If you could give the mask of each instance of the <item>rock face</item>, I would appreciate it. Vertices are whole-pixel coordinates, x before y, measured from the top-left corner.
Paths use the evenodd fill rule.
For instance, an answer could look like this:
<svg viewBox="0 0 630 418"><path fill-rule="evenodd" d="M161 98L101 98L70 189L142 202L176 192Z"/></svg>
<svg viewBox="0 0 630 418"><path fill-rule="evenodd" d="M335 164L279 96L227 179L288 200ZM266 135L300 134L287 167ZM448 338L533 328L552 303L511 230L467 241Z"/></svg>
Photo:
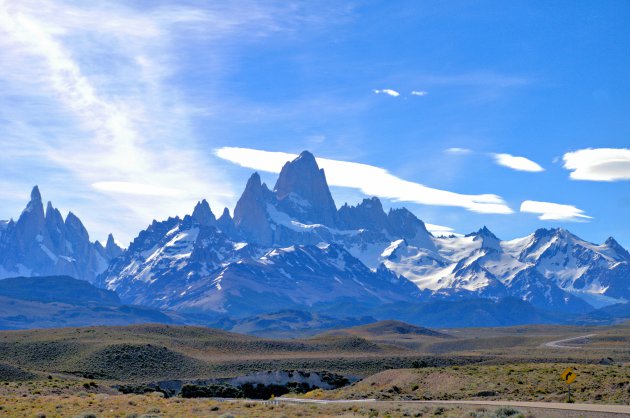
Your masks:
<svg viewBox="0 0 630 418"><path fill-rule="evenodd" d="M309 151L304 151L294 160L284 165L277 180L274 191L278 209L291 217L304 224L321 224L336 228L338 221L337 210L327 183L324 171L318 167L315 157Z"/></svg>
<svg viewBox="0 0 630 418"><path fill-rule="evenodd" d="M105 248L98 242L90 242L88 233L80 220L71 211L64 220L60 212L49 202L44 212L41 194L37 186L32 189L30 200L17 221L4 222L4 227L0 236L0 278L16 276L33 276L66 275L85 280L92 281L107 268L109 261L122 253L122 249L116 245L111 234Z"/></svg>

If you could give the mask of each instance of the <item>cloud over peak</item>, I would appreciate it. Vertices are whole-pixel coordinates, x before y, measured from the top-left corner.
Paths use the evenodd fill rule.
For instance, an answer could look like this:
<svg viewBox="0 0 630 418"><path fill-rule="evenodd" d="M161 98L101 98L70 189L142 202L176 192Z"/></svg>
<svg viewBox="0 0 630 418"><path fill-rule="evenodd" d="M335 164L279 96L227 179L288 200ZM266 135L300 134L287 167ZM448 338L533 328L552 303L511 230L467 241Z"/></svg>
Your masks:
<svg viewBox="0 0 630 418"><path fill-rule="evenodd" d="M570 178L576 180L603 181L612 182L610 181L630 180L630 149L624 148L588 148L564 154L563 158L564 164L564 168L571 171Z"/></svg>
<svg viewBox="0 0 630 418"><path fill-rule="evenodd" d="M317 158L318 165L325 170L327 179L330 185L358 189L363 193L369 196L376 196L397 201L428 205L460 207L476 213L509 214L513 212L501 197L493 194L467 195L433 188L396 177L383 168L365 164L321 158ZM273 152L246 148L224 147L215 150L215 154L220 158L248 168L275 173L279 173L285 162L292 160L298 155L281 152Z"/></svg>

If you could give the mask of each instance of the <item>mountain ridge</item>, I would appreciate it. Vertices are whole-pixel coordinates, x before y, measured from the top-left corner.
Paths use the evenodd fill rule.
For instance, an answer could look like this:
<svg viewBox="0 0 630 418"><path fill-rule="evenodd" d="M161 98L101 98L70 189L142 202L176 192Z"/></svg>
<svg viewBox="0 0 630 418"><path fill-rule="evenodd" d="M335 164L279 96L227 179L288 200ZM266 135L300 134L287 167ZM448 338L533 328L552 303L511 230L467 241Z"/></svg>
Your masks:
<svg viewBox="0 0 630 418"><path fill-rule="evenodd" d="M89 265L92 252L108 262L89 274L75 273L105 288L116 291L124 302L190 313L200 312L241 317L263 314L284 309L313 310L346 302L357 306L355 313L360 316L361 306L376 307L397 302L412 303L434 300L497 299L514 297L530 303L537 308L572 314L584 313L601 306L625 302L630 299L630 254L611 237L601 244L592 244L561 228L540 228L528 236L506 241L500 239L485 226L465 236L435 237L427 229L424 223L406 208L392 208L386 213L378 197L367 198L353 206L345 204L337 209L323 172L312 154L306 151L284 165L273 189L269 189L256 172L251 175L231 217L228 207L217 218L206 200L198 201L190 215L153 222L137 236L126 250L119 248L110 234L105 246L89 242L89 235L78 218L70 212L64 220L51 203L44 214L39 188L34 188L28 205L18 220L0 223L0 248L8 242L13 253L49 256L42 248L37 254L39 232L45 245L58 250L70 235L77 242L90 244L82 262ZM22 241L10 241L9 236L26 236ZM0 266L7 265L7 257L0 254Z"/></svg>

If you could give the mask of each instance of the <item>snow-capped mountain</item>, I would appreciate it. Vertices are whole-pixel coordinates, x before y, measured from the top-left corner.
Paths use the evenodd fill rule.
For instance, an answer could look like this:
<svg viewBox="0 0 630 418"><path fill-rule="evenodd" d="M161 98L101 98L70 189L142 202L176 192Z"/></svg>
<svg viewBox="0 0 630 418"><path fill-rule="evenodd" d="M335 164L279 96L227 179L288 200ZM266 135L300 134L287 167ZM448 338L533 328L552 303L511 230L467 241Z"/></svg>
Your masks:
<svg viewBox="0 0 630 418"><path fill-rule="evenodd" d="M272 191L255 172L250 178L232 216L226 207L218 219L205 200L198 202L190 215L154 222L135 239L127 250L121 250L110 236L106 245L91 243L81 222L71 213L64 219L50 204L44 213L39 190L34 188L30 202L18 221L0 222L0 277L23 275L65 274L92 281L98 285L117 292L124 302L183 311L204 312L241 316L287 309L303 309L344 305L370 306L432 299L493 298L516 297L540 308L556 311L578 312L605 305L630 300L630 254L611 237L600 245L589 243L562 229L540 229L526 237L508 241L501 240L485 227L464 237L436 237L429 233L423 222L405 208L384 210L379 198L368 198L353 206L345 204L337 209L324 175L312 154L304 151L298 158L285 164Z"/></svg>
<svg viewBox="0 0 630 418"><path fill-rule="evenodd" d="M439 295L450 296L464 292L484 297L516 296L538 307L559 310L580 311L588 308L587 303L597 306L630 300L630 276L628 270L630 259L627 252L610 237L603 245L591 244L562 229L540 229L526 237L508 241L501 241L485 227L477 232L463 237L433 238L437 252L410 245L403 240L395 242L382 253L380 257L388 268L410 279L421 289L427 289Z"/></svg>
<svg viewBox="0 0 630 418"><path fill-rule="evenodd" d="M337 210L324 175L312 154L305 152L283 167L274 188L270 190L256 172L251 176L231 218L227 208L217 221L206 201L199 202L190 216L155 222L135 240L125 254L114 261L99 280L102 285L117 291L126 302L185 310L249 313L289 308L302 308L343 298L374 304L430 297L445 299L479 297L490 298L517 297L545 309L565 311L585 311L590 307L630 300L629 275L630 254L611 238L601 245L588 243L562 229L539 230L527 237L503 242L485 227L464 237L433 237L422 222L405 208L384 211L378 198L365 199L356 206L344 205Z"/></svg>
<svg viewBox="0 0 630 418"><path fill-rule="evenodd" d="M110 235L105 246L98 242L91 242L87 231L77 216L70 212L64 220L60 212L48 202L45 212L39 188L35 186L32 191L30 201L16 222L12 220L0 222L0 278L23 276L67 275L92 282L109 264L110 260L120 255L122 250Z"/></svg>
<svg viewBox="0 0 630 418"><path fill-rule="evenodd" d="M206 222L212 213L207 202L198 203L192 216L153 223L134 240L124 255L113 261L109 268L99 279L99 284L116 291L125 302L169 309L223 313L239 316L289 308L306 308L319 304L345 300L374 305L399 301L413 301L418 291L414 285L385 268L371 270L337 244L295 245L283 248L267 248L234 239L238 231L231 236L218 228L218 222Z"/></svg>

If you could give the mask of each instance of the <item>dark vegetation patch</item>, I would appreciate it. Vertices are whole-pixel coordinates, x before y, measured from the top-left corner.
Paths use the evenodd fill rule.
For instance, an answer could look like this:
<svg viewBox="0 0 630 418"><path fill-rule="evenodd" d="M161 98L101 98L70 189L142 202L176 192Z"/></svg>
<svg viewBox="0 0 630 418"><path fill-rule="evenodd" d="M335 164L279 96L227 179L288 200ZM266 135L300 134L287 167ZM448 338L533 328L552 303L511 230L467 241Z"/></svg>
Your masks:
<svg viewBox="0 0 630 418"><path fill-rule="evenodd" d="M37 378L37 375L34 374L17 367L12 366L0 363L0 381L6 382L23 381L33 380Z"/></svg>
<svg viewBox="0 0 630 418"><path fill-rule="evenodd" d="M201 361L171 350L163 346L157 346L149 344L115 344L91 353L77 365L82 372L94 375L95 377L125 381L129 380L156 379L179 375L184 376L194 376L207 369L207 364Z"/></svg>
<svg viewBox="0 0 630 418"><path fill-rule="evenodd" d="M13 342L0 342L0 360L15 365L27 367L31 369L49 369L49 370L62 368L67 361L79 355L85 349L85 345L81 343L70 341L42 341L28 342L15 341Z"/></svg>

